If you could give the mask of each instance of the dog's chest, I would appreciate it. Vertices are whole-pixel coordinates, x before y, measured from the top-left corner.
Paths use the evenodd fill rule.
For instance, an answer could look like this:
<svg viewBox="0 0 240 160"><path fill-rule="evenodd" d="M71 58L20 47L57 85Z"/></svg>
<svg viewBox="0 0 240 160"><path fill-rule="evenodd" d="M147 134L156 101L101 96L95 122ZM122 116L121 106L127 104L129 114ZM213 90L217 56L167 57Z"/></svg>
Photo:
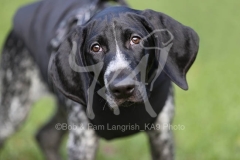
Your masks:
<svg viewBox="0 0 240 160"><path fill-rule="evenodd" d="M107 139L112 139L126 136L134 134L146 130L150 130L149 126L154 122L157 117L152 115L147 111L149 106L142 104L138 104L127 107L119 107L120 113L119 115L115 115L113 111L108 107L107 102L103 99L96 93L93 98L93 111L96 117L92 120L90 125L89 123L89 127L94 129L100 137ZM170 81L167 80L159 86L157 90L152 93L149 99L151 106L157 115L160 113L165 104L169 90L171 85ZM96 92L97 90L100 88L96 88Z"/></svg>

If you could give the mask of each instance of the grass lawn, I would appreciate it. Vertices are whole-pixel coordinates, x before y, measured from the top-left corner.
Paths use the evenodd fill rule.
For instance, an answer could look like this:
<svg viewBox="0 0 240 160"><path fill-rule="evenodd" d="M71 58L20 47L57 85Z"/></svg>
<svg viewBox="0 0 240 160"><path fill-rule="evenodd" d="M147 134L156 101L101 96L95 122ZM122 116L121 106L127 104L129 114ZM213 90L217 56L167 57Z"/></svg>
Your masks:
<svg viewBox="0 0 240 160"><path fill-rule="evenodd" d="M173 124L180 124L185 126L185 130L181 131L175 131L176 147L176 160L238 160L240 156L240 94L239 87L240 77L239 70L240 66L239 62L240 58L237 56L240 52L239 46L240 46L240 0L201 0L191 0L172 1L166 0L153 0L145 1L129 0L129 2L134 8L141 9L149 8L166 13L181 22L194 28L200 37L200 49L199 54L195 63L188 74L189 91L184 91L176 87L176 116ZM50 97L46 97L36 104L34 106L27 121L17 134L11 137L7 142L0 154L0 160L43 160L42 155L34 139L34 136L40 126L47 121L54 110L54 100ZM142 133L135 136L108 142L102 140L97 159L102 160L145 160L150 159L149 151L146 137ZM31 0L20 0L16 1L0 0L0 44L4 43L4 39L11 26L11 18L18 7ZM66 150L63 144L62 149L63 156L66 157Z"/></svg>

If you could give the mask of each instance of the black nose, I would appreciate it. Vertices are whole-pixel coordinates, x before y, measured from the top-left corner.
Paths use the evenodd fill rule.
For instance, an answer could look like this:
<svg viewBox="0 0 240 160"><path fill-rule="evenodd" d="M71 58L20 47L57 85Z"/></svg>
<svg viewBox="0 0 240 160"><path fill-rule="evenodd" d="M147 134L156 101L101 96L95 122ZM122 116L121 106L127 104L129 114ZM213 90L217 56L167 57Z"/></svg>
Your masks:
<svg viewBox="0 0 240 160"><path fill-rule="evenodd" d="M112 93L115 97L120 99L123 98L127 98L133 95L135 89L135 85L133 81L129 81L125 82L127 81L123 82L125 81L116 83L109 84L111 85L109 86Z"/></svg>

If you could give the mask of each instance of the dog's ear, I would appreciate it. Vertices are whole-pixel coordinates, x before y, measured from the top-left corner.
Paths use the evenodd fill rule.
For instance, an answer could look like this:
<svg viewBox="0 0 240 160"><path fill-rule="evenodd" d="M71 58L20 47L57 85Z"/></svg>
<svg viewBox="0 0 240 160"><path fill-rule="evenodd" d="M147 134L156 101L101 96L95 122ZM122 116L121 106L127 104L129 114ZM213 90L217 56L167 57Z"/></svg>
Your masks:
<svg viewBox="0 0 240 160"><path fill-rule="evenodd" d="M199 45L199 38L196 32L192 29L188 27L183 25L172 18L162 13L157 12L150 10L145 10L140 13L145 17L145 21L148 21L148 26L153 32L157 30L166 29L169 34L167 32L156 32L155 37L155 43L156 47L162 48L164 43L170 38L169 33L173 36L172 45L168 54L167 60L165 65L163 69L165 73L169 76L172 81L178 85L181 89L188 90L188 85L186 79L186 74L189 69L193 63L196 57L198 51ZM156 50L156 57L161 57L158 55L162 52L160 50Z"/></svg>
<svg viewBox="0 0 240 160"><path fill-rule="evenodd" d="M88 78L85 72L80 73L75 71L74 71L70 56L75 56L74 59L76 64L80 66L84 66L84 64L83 60L84 60L82 52L81 52L84 39L84 34L83 29L79 28L75 29L72 33L68 34L67 38L63 41L59 48L57 52L52 54L51 57L49 65L49 71L48 69L50 81L52 81L54 85L55 86L67 97L73 100L82 104L86 104L87 100L86 102L87 97L86 92L88 84L85 84L89 81L85 80ZM73 51L77 53L72 53Z"/></svg>

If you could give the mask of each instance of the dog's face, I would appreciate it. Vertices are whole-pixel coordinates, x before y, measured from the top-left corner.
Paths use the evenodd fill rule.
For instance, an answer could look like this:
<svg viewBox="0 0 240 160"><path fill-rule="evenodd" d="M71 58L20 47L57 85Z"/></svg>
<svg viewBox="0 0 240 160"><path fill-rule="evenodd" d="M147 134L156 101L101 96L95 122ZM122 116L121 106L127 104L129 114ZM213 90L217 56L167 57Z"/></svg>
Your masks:
<svg viewBox="0 0 240 160"><path fill-rule="evenodd" d="M128 106L134 103L144 102L144 98L147 98L146 84L156 71L161 64L160 55L162 49L148 49L152 47L159 48L164 48L163 44L169 40L169 34L165 33L154 33L155 30L166 29L174 36L173 45L166 60L166 65L162 67L164 72L179 86L187 90L186 73L195 59L198 49L198 36L193 30L181 24L169 17L161 13L155 12L150 10L142 11L133 10L126 7L113 7L104 10L93 17L83 26L81 26L69 36L67 40L63 43L58 52L53 59L51 70L51 75L56 86L68 97L76 101L81 102L81 97L78 95L80 90L88 89L90 80L85 80L81 73L77 73L71 70L71 65L68 64L68 56L73 47L72 43L76 41L77 45L76 57L78 65L83 66L90 66L101 63L103 64L101 68L94 69L99 71L99 75L97 78L97 83L106 88L105 96L110 107L123 106ZM90 77L94 77L94 73L89 73ZM80 81L88 81L87 84ZM147 56L147 60L142 60Z"/></svg>
<svg viewBox="0 0 240 160"><path fill-rule="evenodd" d="M107 101L110 107L119 106L128 106L134 103L139 102L143 102L143 96L141 95L146 95L145 82L142 82L140 75L136 73L139 72L140 68L139 64L145 55L150 54L150 50L145 50L141 43L142 38L147 36L149 33L145 26L138 20L134 19L130 13L126 14L126 11L118 12L111 12L114 10L110 9L104 11L91 19L85 27L85 42L83 46L83 57L86 64L84 65L88 66L100 63L98 62L103 62L103 67L98 78L98 82L103 86L106 86L106 93L105 91ZM148 46L151 40L144 42L144 46Z"/></svg>

